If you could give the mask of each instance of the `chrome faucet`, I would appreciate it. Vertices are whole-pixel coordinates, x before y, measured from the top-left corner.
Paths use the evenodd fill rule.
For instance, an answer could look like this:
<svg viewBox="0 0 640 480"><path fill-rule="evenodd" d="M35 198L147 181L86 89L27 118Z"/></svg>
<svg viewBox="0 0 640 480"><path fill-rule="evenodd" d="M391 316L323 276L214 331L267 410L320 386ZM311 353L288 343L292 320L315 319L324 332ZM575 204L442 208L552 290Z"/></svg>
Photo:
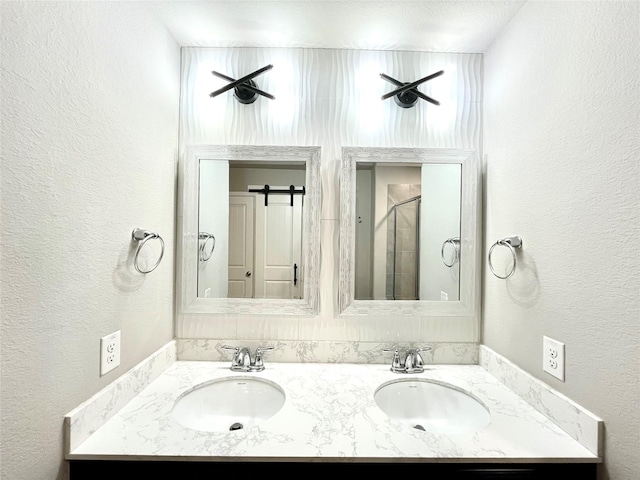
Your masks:
<svg viewBox="0 0 640 480"><path fill-rule="evenodd" d="M263 371L265 368L263 360L263 355L265 351L274 349L274 346L262 346L257 348L255 354L255 360L251 361L251 355L249 347L236 347L225 345L221 348L228 350L234 350L231 367L229 368L233 371L250 372L256 372Z"/></svg>
<svg viewBox="0 0 640 480"><path fill-rule="evenodd" d="M420 352L433 350L431 346L421 347L409 349L404 352L405 356L404 360L401 360L398 348L391 348L383 349L384 352L393 352L393 358L390 370L395 373L420 373L424 372L424 363Z"/></svg>

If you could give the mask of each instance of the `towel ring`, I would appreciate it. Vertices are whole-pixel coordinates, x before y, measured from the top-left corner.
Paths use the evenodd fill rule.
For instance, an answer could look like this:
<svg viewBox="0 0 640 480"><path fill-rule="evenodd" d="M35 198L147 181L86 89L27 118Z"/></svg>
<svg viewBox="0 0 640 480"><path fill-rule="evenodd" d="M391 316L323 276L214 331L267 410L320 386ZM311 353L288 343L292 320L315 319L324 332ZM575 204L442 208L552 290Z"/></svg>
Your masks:
<svg viewBox="0 0 640 480"><path fill-rule="evenodd" d="M199 232L199 240L204 240L204 242L200 245L199 250L199 260L205 262L209 260L212 256L215 249L216 243L215 236L209 233L203 232ZM207 254L207 243L212 240L210 250Z"/></svg>
<svg viewBox="0 0 640 480"><path fill-rule="evenodd" d="M506 279L513 275L515 271L517 263L515 248L522 248L522 239L518 236L512 236L496 241L492 246L489 251L488 258L488 262L491 272L498 278L502 279ZM493 267L491 258L492 252L496 246L502 246L507 247L510 251L512 255L512 266L509 272L506 276L501 276L496 273Z"/></svg>
<svg viewBox="0 0 640 480"><path fill-rule="evenodd" d="M151 272L157 268L163 257L165 249L164 241L160 235L160 234L137 228L133 230L132 235L133 240L137 241L138 243L133 263L135 268L139 273L146 274ZM142 270L139 265L138 262L140 251L147 241L158 238L161 243L161 251L158 259L154 265L148 270Z"/></svg>
<svg viewBox="0 0 640 480"><path fill-rule="evenodd" d="M460 258L460 237L453 237L448 239L443 242L441 250L441 257L444 265L450 268L458 262ZM447 244L451 244L454 250L454 255L453 260L450 265L446 261L444 253L445 247Z"/></svg>

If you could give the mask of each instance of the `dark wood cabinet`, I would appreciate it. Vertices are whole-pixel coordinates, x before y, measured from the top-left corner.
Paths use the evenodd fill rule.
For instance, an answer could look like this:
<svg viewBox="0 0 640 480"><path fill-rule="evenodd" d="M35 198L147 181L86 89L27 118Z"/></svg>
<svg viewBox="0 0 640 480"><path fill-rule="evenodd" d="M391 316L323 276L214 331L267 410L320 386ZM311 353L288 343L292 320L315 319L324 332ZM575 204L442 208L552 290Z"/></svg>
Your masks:
<svg viewBox="0 0 640 480"><path fill-rule="evenodd" d="M595 480L597 464L563 463L546 464L444 463L416 463L405 461L377 463L345 462L325 462L318 458L318 461L296 462L213 462L175 461L148 461L74 460L70 462L70 480L93 480L111 475L115 478L152 479L167 479L186 478L185 475L205 475L199 478L236 478L237 474L298 475L306 475L313 474L315 479L323 475L339 477L369 475L373 478L380 478L385 475L393 479L397 475L418 473L432 475L444 475L440 478L455 480L564 480L568 478L576 478L580 480Z"/></svg>

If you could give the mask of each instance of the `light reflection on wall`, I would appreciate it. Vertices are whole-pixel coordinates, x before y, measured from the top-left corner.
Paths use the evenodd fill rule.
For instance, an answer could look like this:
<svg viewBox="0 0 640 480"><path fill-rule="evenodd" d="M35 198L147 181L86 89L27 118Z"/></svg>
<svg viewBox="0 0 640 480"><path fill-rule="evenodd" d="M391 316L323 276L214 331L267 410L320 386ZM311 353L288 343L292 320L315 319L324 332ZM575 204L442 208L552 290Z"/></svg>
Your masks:
<svg viewBox="0 0 640 480"><path fill-rule="evenodd" d="M213 75L211 72L215 70L230 76L233 74L223 71L221 67L211 62L207 62L199 65L197 71L192 87L192 91L188 92L189 85L183 85L183 95L190 96L193 100L193 107L197 112L202 121L202 127L209 129L218 127L224 120L224 113L227 101L226 94L219 95L215 97L210 97L210 93L225 86L228 82Z"/></svg>
<svg viewBox="0 0 640 480"><path fill-rule="evenodd" d="M297 115L299 104L296 94L294 82L296 78L290 60L284 56L273 58L274 68L267 73L269 76L268 82L269 88L268 92L275 96L275 100L268 102L267 117L268 121L276 122L278 127L283 128L290 128L295 121Z"/></svg>
<svg viewBox="0 0 640 480"><path fill-rule="evenodd" d="M423 88L423 93L440 102L440 106L432 106L429 110L429 120L435 130L439 132L444 132L455 128L455 123L457 119L460 102L457 97L458 93L455 82L457 77L457 69L455 63L451 63L440 66L437 70L426 74L435 73L435 71L444 70L445 73L441 76L427 82Z"/></svg>
<svg viewBox="0 0 640 480"><path fill-rule="evenodd" d="M354 111L354 123L362 132L370 135L376 133L380 132L384 124L385 112L384 104L381 100L381 96L384 92L384 85L379 76L383 68L380 63L372 60L367 60L358 66L354 74L355 96L356 105Z"/></svg>

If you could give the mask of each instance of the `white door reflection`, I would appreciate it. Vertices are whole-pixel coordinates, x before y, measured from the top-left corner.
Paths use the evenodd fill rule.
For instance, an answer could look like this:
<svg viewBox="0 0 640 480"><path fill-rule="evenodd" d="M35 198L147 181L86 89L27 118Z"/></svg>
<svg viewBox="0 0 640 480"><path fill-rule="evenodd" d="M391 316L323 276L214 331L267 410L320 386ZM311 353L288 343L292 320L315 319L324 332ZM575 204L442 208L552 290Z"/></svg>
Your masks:
<svg viewBox="0 0 640 480"><path fill-rule="evenodd" d="M276 162L267 164L242 161L213 161L201 160L200 165L199 221L200 232L211 232L216 238L216 249L207 261L199 260L198 277L198 296L214 298L252 298L301 299L303 295L303 264L302 260L304 201L306 169L304 163L280 165Z"/></svg>
<svg viewBox="0 0 640 480"><path fill-rule="evenodd" d="M277 298L300 299L302 290L301 285L302 232L303 197L299 195L290 196L286 195L269 195L268 206L264 206L263 199L264 195L259 195L257 202L256 215L256 247L255 278L254 282L256 298ZM282 190L286 187L274 186L275 190Z"/></svg>
<svg viewBox="0 0 640 480"><path fill-rule="evenodd" d="M254 262L254 234L256 193L244 192L229 192L229 236L228 277L228 298L253 298L254 293L253 284Z"/></svg>

